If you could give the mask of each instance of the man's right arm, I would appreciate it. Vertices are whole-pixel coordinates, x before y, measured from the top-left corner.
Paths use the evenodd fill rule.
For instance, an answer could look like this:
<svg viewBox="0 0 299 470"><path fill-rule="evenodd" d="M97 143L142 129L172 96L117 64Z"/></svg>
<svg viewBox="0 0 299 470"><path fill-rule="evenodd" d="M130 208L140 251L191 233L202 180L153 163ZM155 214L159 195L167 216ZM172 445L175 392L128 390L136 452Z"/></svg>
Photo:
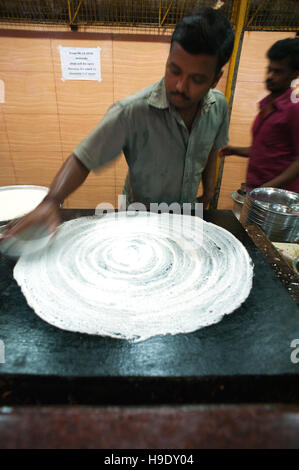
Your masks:
<svg viewBox="0 0 299 470"><path fill-rule="evenodd" d="M49 192L42 202L33 211L17 220L7 225L0 240L3 241L13 236L32 225L37 224L46 224L50 232L55 232L60 222L59 209L61 203L85 181L89 173L89 171L74 154L71 154L65 162L59 171L51 184Z"/></svg>
<svg viewBox="0 0 299 470"><path fill-rule="evenodd" d="M239 147L228 145L224 147L219 151L220 156L223 157L231 155L234 155L244 157L249 157L251 149L251 147Z"/></svg>
<svg viewBox="0 0 299 470"><path fill-rule="evenodd" d="M53 200L58 206L72 193L84 182L88 175L89 171L74 154L71 154L65 162L54 179L52 183L48 194L44 200Z"/></svg>

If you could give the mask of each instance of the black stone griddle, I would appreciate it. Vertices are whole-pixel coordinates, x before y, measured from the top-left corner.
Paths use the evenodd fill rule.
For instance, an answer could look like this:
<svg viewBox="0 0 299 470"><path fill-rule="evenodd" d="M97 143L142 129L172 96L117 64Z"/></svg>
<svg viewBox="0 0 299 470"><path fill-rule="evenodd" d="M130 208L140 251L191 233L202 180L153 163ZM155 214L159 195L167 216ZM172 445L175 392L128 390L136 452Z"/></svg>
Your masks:
<svg viewBox="0 0 299 470"><path fill-rule="evenodd" d="M0 261L0 339L5 343L5 363L0 365L0 404L37 403L129 403L168 403L265 402L269 401L299 402L299 363L291 362L291 342L299 336L299 308L278 279L259 249L255 245L231 211L216 211L206 211L203 218L230 231L244 244L254 263L254 276L252 292L240 308L217 324L189 334L158 336L136 344L121 340L63 331L48 324L39 318L28 305L12 275L15 262L3 257ZM95 213L88 210L61 210L64 220Z"/></svg>

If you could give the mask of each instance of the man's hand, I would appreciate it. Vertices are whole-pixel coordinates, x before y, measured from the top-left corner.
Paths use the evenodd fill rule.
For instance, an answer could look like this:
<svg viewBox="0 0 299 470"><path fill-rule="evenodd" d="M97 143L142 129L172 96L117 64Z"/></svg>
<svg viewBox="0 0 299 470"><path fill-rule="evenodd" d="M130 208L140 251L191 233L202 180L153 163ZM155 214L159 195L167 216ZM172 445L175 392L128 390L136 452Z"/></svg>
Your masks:
<svg viewBox="0 0 299 470"><path fill-rule="evenodd" d="M251 147L237 147L229 145L226 145L219 150L219 154L222 158L226 156L232 155L244 157L249 157L251 149Z"/></svg>
<svg viewBox="0 0 299 470"><path fill-rule="evenodd" d="M292 163L281 173L274 178L266 182L262 185L259 187L271 187L278 188L282 187L287 184L299 177L299 155L296 160Z"/></svg>
<svg viewBox="0 0 299 470"><path fill-rule="evenodd" d="M203 208L204 210L208 209L209 206L213 199L214 195L214 189L212 192L208 193L204 193L200 196L197 198L197 202L203 204Z"/></svg>
<svg viewBox="0 0 299 470"><path fill-rule="evenodd" d="M47 198L43 201L42 201L38 207L29 213L22 217L16 220L9 223L5 228L3 232L0 236L0 243L4 242L14 236L31 226L37 224L42 225L46 225L50 233L54 233L60 223L59 207L55 201Z"/></svg>
<svg viewBox="0 0 299 470"><path fill-rule="evenodd" d="M235 154L235 149L234 147L230 145L227 145L225 146L219 150L219 154L223 159L223 157Z"/></svg>

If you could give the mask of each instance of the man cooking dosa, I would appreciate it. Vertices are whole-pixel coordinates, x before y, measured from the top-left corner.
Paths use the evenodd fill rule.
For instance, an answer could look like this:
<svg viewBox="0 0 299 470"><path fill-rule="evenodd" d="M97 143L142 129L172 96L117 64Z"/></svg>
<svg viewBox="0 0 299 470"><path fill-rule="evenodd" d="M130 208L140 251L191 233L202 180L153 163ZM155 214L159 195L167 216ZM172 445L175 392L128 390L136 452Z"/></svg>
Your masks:
<svg viewBox="0 0 299 470"><path fill-rule="evenodd" d="M3 234L3 241L34 224L46 223L51 232L55 231L60 222L59 213L60 204L83 183L91 170L98 172L102 166L113 160L123 151L129 168L124 190L128 203L137 202L147 205L152 202L169 204L176 202L180 204L196 202L199 183L203 183L203 193L199 200L206 208L213 198L217 156L218 150L228 143L228 124L226 99L222 93L214 89L223 73L222 68L229 60L233 49L234 35L230 22L222 13L211 8L200 7L184 17L177 25L172 36L169 55L166 63L165 76L158 82L112 105L100 123L73 151L56 176L46 197L36 209L8 226Z"/></svg>

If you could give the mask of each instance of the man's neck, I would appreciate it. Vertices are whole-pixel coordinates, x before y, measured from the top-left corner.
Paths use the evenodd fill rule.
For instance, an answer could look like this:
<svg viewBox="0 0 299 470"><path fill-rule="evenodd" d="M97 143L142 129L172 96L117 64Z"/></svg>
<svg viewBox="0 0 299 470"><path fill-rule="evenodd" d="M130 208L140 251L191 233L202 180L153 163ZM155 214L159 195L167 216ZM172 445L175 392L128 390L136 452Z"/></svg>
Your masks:
<svg viewBox="0 0 299 470"><path fill-rule="evenodd" d="M272 92L269 96L270 96L270 101L272 102L280 96L284 94L290 87L287 88L276 92Z"/></svg>
<svg viewBox="0 0 299 470"><path fill-rule="evenodd" d="M191 131L192 125L199 109L200 107L200 102L199 104L191 108L190 108L179 110L178 111L182 118L185 124L189 131Z"/></svg>

